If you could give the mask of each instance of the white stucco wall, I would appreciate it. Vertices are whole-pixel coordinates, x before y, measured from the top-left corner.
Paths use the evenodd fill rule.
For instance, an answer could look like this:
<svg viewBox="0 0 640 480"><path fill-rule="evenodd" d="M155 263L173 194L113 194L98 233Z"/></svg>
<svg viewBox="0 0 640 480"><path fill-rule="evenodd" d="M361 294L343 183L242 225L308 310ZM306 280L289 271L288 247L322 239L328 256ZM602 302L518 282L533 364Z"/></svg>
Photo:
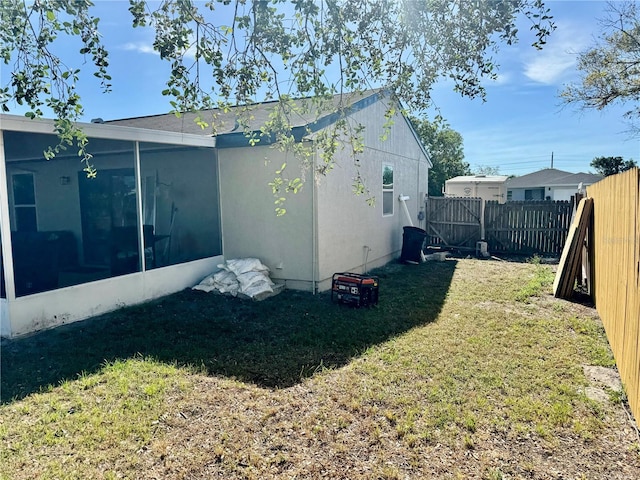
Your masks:
<svg viewBox="0 0 640 480"><path fill-rule="evenodd" d="M2 335L14 337L96 316L126 306L133 305L164 296L194 285L216 269L216 265L223 260L221 256L166 267L150 271L136 273L68 287L12 299L5 307L4 313L9 320L9 326L3 325Z"/></svg>
<svg viewBox="0 0 640 480"><path fill-rule="evenodd" d="M353 114L352 123L368 125L364 133L365 152L361 155L361 174L377 203L372 207L366 203L366 196L354 196L352 185L356 170L349 148L338 153L335 168L317 184L307 175L305 187L297 195L290 195L286 205L287 213L279 218L275 214L274 196L268 184L273 180L277 169L287 160L286 176L290 178L301 176L299 164L278 150L265 146L222 149L218 150L220 168L223 245L225 258L257 257L270 268L272 280L284 282L289 288L312 289L317 281L320 290L329 288L331 276L338 271L362 272L366 260L368 270L400 256L403 228L408 221L397 199L400 194L410 196L407 205L415 226L424 227L417 219L428 184L428 162L404 119L398 114L387 140L382 141L385 107L381 101ZM394 167L394 215L382 216L382 168L385 163Z"/></svg>
<svg viewBox="0 0 640 480"><path fill-rule="evenodd" d="M552 200L561 201L569 201L573 195L577 195L578 191L577 185L576 187L572 188L551 187L551 192L550 192Z"/></svg>
<svg viewBox="0 0 640 480"><path fill-rule="evenodd" d="M219 160L223 242L225 259L249 257L258 258L271 269L271 278L276 281L285 282L289 288L311 289L313 277L313 217L312 210L313 182L308 182L296 195L291 194L285 207L288 213L280 217L276 216L273 192L269 184L276 177L275 173L287 159L286 177L295 178L300 176L300 168L297 162L278 150L265 146L222 149L217 152Z"/></svg>
<svg viewBox="0 0 640 480"><path fill-rule="evenodd" d="M0 337L11 337L11 326L8 313L8 301L4 298L0 298Z"/></svg>
<svg viewBox="0 0 640 480"><path fill-rule="evenodd" d="M378 102L352 115L353 122L365 125L364 138L365 148L360 161L360 172L369 191L376 199L374 207L366 204L366 196L354 196L352 186L356 168L348 149L339 155L336 168L319 184L317 197L318 233L318 277L320 290L330 288L330 280L333 273L347 271L362 273L366 259L368 271L400 256L402 245L403 226L410 224L397 197L401 195L410 196L407 205L414 226L425 228L418 220L418 213L423 205L424 194L427 190L428 162L405 121L400 115L395 115L395 122L387 139L382 141L385 107L384 102ZM394 174L393 215L382 216L382 172L384 163L392 165Z"/></svg>
<svg viewBox="0 0 640 480"><path fill-rule="evenodd" d="M578 191L577 186L574 188L556 187L543 187L521 188L508 189L511 191L511 197L510 201L525 201L525 190L536 190L542 188L544 188L544 197L545 201L550 196L550 200L559 201L566 201L570 200L572 195L575 195Z"/></svg>

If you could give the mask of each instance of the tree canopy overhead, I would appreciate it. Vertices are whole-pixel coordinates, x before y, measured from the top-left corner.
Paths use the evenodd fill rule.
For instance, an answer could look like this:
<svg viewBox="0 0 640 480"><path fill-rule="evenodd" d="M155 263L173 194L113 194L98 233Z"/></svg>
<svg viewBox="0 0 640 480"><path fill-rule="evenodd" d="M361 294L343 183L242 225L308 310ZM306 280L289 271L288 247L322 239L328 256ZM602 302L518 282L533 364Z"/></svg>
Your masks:
<svg viewBox="0 0 640 480"><path fill-rule="evenodd" d="M542 48L555 25L543 0L267 0L210 0L205 3L191 0L128 1L133 27L148 27L155 32L153 48L171 66L164 91L175 113L213 108L227 109L232 105L246 105L269 99L278 99L280 107L264 128L264 134L275 135L281 148L291 148L290 117L292 109L291 97L313 97L315 110L322 112L329 96L344 92L356 92L383 86L411 112L419 112L429 108L431 87L440 79L449 79L461 96L485 98L483 81L496 78L498 66L493 57L500 46L514 44L518 38L517 21L526 18L535 37L534 48ZM0 105L8 113L15 103L29 107L27 117L41 117L48 106L55 118L62 147L78 141L91 173L85 138L74 122L83 116L83 102L75 87L89 69L100 81L103 92L111 90L108 45L103 45L91 0L1 0L0 55L11 71L0 86ZM334 132L326 137L320 147L325 153L316 173L323 174L330 170L337 137L346 135L357 141L360 131L339 121ZM55 49L63 36L81 41L77 59L62 59ZM200 119L202 127L215 129L215 119Z"/></svg>
<svg viewBox="0 0 640 480"><path fill-rule="evenodd" d="M412 123L423 144L428 147L432 166L429 172L428 185L428 196L442 196L446 180L458 176L471 174L469 163L464 161L463 139L460 133L450 128L448 124L439 119L434 122L412 118Z"/></svg>
<svg viewBox="0 0 640 480"><path fill-rule="evenodd" d="M581 108L601 110L613 104L629 104L630 108L626 111L625 116L630 122L632 135L640 134L640 126L636 123L640 115L640 10L636 2L609 2L606 17L600 20L602 31L597 39L595 45L578 56L578 68L581 73L580 81L569 85L561 92L561 97L566 104L576 105Z"/></svg>

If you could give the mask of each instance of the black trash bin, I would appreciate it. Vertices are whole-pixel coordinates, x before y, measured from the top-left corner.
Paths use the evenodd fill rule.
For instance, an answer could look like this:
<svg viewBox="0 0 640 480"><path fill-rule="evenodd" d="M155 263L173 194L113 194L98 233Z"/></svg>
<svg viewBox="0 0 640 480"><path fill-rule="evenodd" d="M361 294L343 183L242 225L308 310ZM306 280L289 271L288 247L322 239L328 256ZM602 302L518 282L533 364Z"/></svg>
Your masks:
<svg viewBox="0 0 640 480"><path fill-rule="evenodd" d="M422 250L426 236L426 231L420 228L411 226L405 226L403 229L403 243L400 261L407 263L420 263Z"/></svg>

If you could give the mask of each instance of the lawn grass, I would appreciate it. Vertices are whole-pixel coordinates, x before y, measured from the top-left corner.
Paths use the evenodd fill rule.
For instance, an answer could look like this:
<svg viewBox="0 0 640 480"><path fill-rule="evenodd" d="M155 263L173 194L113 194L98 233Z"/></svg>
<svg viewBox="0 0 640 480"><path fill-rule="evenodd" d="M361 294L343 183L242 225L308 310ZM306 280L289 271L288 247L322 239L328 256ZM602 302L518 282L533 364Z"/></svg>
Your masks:
<svg viewBox="0 0 640 480"><path fill-rule="evenodd" d="M320 369L341 366L370 347L416 326L434 321L444 303L455 268L455 262L434 263L430 268L412 271L396 263L379 272L381 284L380 293L386 299L375 308L358 309L332 304L329 293L314 296L304 292L288 291L262 302L253 302L191 290L186 290L158 301L120 310L82 323L64 326L9 343L3 347L1 387L2 403L20 398L66 380L74 380L79 375L99 372L104 363L140 356L175 365L197 369L209 375L222 375L269 388L292 386Z"/></svg>
<svg viewBox="0 0 640 480"><path fill-rule="evenodd" d="M614 365L601 324L592 309L551 297L549 265L468 260L450 261L415 265L392 264L376 272L380 277L380 305L369 309L355 309L330 303L330 296L288 292L259 303L187 291L144 305L4 344L2 350L2 400L0 408L0 478L561 478L640 478L639 446L619 402L598 403L586 397L587 382L581 365Z"/></svg>

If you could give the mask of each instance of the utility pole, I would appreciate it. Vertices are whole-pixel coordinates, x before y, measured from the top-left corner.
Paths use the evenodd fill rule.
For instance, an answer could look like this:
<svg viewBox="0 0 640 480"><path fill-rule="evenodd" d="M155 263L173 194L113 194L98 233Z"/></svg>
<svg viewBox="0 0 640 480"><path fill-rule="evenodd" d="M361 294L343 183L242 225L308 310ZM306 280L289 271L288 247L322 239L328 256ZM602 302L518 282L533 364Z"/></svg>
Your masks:
<svg viewBox="0 0 640 480"><path fill-rule="evenodd" d="M552 150L551 157L551 167L553 170L554 154Z"/></svg>

